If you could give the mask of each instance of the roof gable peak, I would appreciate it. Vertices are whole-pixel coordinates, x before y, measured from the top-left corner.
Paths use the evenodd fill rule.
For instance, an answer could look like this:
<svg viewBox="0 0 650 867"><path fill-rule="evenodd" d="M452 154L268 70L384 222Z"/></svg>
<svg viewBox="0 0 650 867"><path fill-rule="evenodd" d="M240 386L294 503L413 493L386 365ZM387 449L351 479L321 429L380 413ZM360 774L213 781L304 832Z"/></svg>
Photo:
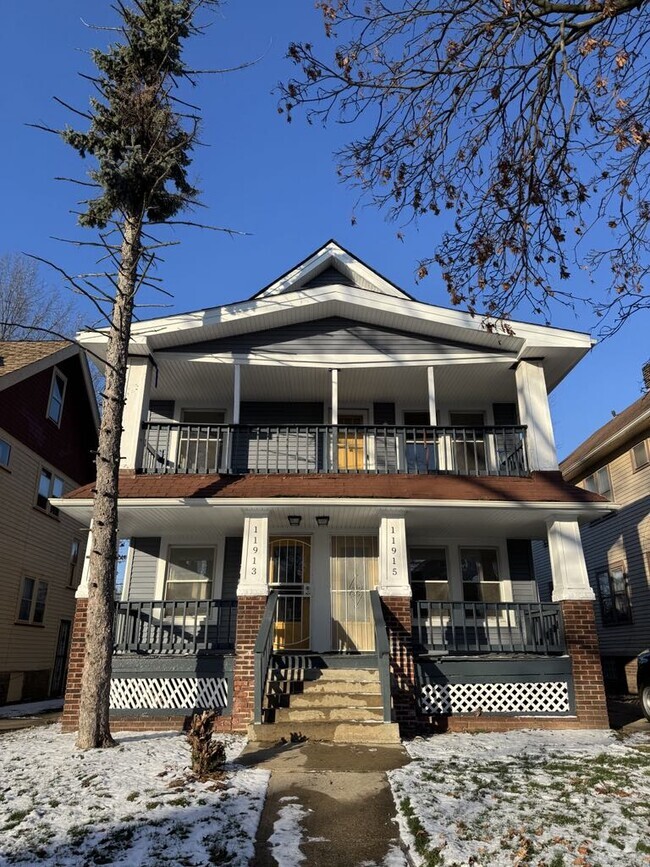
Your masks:
<svg viewBox="0 0 650 867"><path fill-rule="evenodd" d="M383 295L413 300L412 296L389 281L332 239L292 269L254 295L255 300L302 290L334 285L350 286Z"/></svg>

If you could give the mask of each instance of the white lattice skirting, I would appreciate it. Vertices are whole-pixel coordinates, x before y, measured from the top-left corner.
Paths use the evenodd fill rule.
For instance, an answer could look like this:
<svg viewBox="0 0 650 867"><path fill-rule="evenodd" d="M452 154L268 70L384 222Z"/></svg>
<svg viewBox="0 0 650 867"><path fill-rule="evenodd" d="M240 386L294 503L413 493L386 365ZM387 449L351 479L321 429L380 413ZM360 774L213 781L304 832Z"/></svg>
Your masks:
<svg viewBox="0 0 650 867"><path fill-rule="evenodd" d="M214 709L227 707L228 687L227 678L203 678L173 677L167 678L157 677L155 678L116 678L111 681L110 700L110 707L115 710L148 709Z"/></svg>
<svg viewBox="0 0 650 867"><path fill-rule="evenodd" d="M422 686L420 696L420 707L425 714L435 714L494 713L539 714L564 714L570 711L569 691L567 681L555 682L503 682L481 683L427 684Z"/></svg>

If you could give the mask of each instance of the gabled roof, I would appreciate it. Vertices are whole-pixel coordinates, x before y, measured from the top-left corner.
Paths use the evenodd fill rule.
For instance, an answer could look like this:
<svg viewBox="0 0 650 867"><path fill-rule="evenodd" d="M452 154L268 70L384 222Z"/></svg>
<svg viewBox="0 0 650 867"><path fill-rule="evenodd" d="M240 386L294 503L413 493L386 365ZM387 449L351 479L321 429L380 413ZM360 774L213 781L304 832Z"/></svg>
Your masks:
<svg viewBox="0 0 650 867"><path fill-rule="evenodd" d="M61 363L74 356L78 356L95 425L99 428L99 416L96 398L85 353L78 345L70 341L41 341L18 340L14 341L0 341L0 392L49 368Z"/></svg>
<svg viewBox="0 0 650 867"><path fill-rule="evenodd" d="M609 456L632 440L645 430L650 430L650 390L641 397L598 429L561 462L560 468L565 478L571 480L588 475L587 471L597 463L604 464Z"/></svg>
<svg viewBox="0 0 650 867"><path fill-rule="evenodd" d="M5 376L42 360L71 346L70 341L39 341L18 340L14 341L0 341L0 377Z"/></svg>
<svg viewBox="0 0 650 867"><path fill-rule="evenodd" d="M248 300L134 323L131 334L130 354L157 358L157 353L181 346L186 353L189 344L226 338L339 316L363 325L405 332L447 344L464 344L512 363L527 359L542 361L549 391L555 387L590 349L593 342L588 334L569 330L513 321L508 332L498 328L486 328L480 317L472 316L469 312L432 305L414 299L333 241L330 241L300 264ZM97 356L103 356L107 342L107 330L80 333L79 340ZM340 271L342 277L339 283L330 283Z"/></svg>
<svg viewBox="0 0 650 867"><path fill-rule="evenodd" d="M375 270L341 246L331 238L324 246L315 251L294 267L252 296L252 298L262 298L325 285L339 285L352 286L379 294L415 300L412 296L388 280Z"/></svg>

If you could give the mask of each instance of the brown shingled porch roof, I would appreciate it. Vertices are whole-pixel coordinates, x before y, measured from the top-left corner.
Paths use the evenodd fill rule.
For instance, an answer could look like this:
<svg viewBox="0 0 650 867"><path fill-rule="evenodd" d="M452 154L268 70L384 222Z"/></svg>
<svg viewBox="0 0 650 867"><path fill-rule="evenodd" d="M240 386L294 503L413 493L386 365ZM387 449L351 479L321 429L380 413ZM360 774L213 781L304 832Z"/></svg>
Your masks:
<svg viewBox="0 0 650 867"><path fill-rule="evenodd" d="M406 500L453 500L519 502L602 503L608 502L599 495L568 484L559 472L534 472L528 477L477 477L434 475L311 474L273 475L250 474L241 476L225 475L135 475L127 472L120 475L119 499L148 498L241 498L261 500L283 498L368 498ZM92 497L94 485L90 484L66 494L68 499L87 499Z"/></svg>

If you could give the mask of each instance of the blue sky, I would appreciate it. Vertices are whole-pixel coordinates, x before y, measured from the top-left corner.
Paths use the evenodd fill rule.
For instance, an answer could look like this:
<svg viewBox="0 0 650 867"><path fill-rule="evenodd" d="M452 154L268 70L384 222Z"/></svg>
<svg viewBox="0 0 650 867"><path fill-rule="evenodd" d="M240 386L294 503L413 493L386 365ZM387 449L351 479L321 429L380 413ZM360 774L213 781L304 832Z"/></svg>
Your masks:
<svg viewBox="0 0 650 867"><path fill-rule="evenodd" d="M433 219L407 230L404 243L396 238L398 227L372 208L356 207L357 194L338 183L332 151L346 140L345 128L308 126L297 113L291 126L278 112L274 87L293 72L284 55L291 40L324 42L319 14L310 0L284 0L279 4L256 0L225 3L205 37L190 44L191 62L201 68L226 68L257 59L252 67L230 74L204 77L192 97L203 109L202 147L197 150L192 169L206 207L196 219L250 233L232 240L225 235L178 228L174 234L183 244L169 249L158 273L174 296L169 312L200 308L248 297L332 237L420 300L447 306L447 296L437 273L417 286L413 277L417 259L429 254L444 226ZM57 176L81 176L85 168L74 152L53 136L28 128L30 121L56 127L75 120L53 101L54 95L85 109L90 85L76 74L93 72L87 49L102 43L107 34L89 29L81 20L104 25L113 21L108 0L31 0L4 0L0 44L1 89L0 186L2 193L0 252L25 251L45 257L72 271L91 270L86 253L52 240L52 236L89 237L75 227L74 210L79 188L53 180ZM597 346L551 397L559 454L564 456L597 427L641 395L641 366L650 356L647 337L650 314L646 311L627 324L617 337ZM588 331L594 322L558 307L553 325ZM573 277L575 289L586 290L579 272ZM165 312L148 309L142 317ZM521 319L532 319L528 311L521 310Z"/></svg>

